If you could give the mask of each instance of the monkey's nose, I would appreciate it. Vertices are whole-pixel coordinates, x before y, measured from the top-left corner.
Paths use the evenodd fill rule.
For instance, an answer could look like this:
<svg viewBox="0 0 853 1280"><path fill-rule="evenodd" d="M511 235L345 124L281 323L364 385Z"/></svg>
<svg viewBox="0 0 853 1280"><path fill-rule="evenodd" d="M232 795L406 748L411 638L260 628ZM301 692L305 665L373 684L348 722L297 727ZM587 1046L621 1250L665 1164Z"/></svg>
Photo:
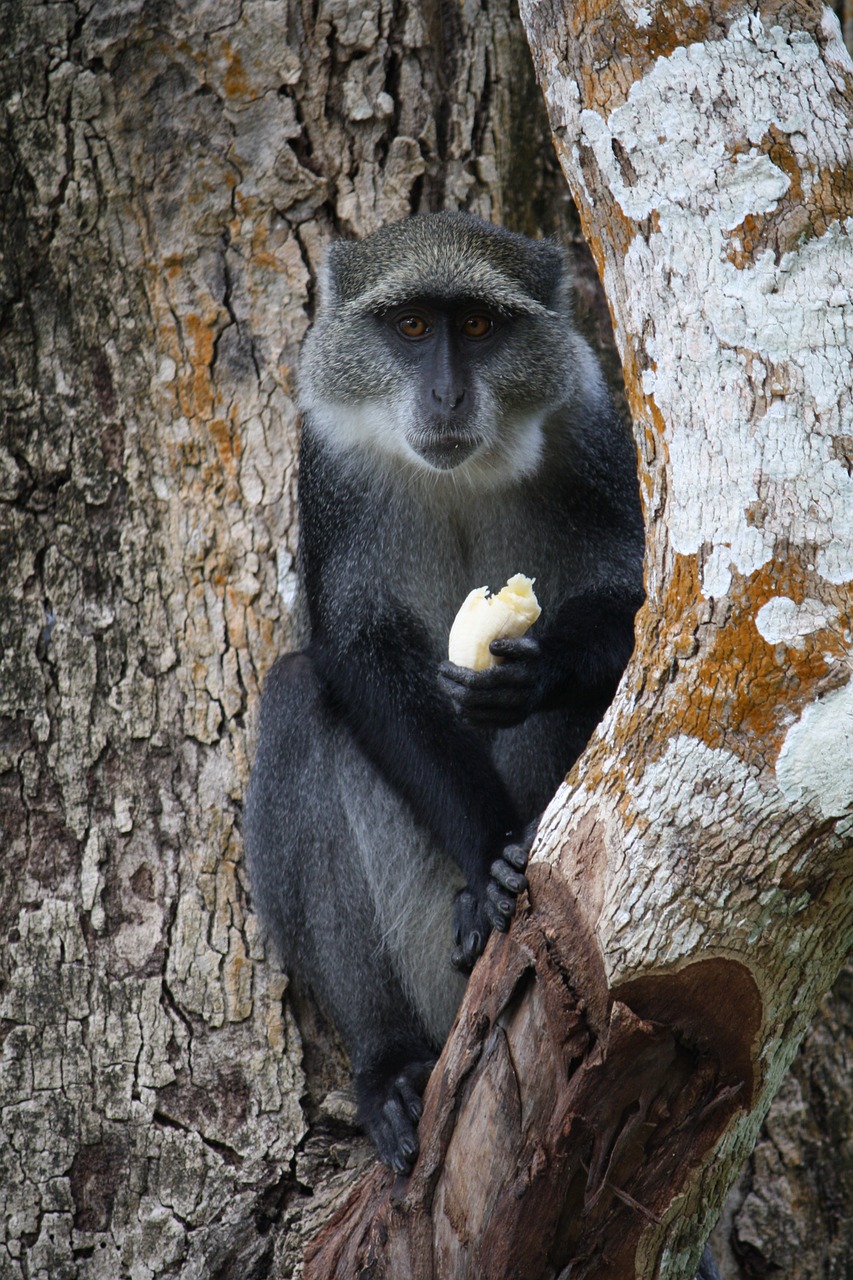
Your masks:
<svg viewBox="0 0 853 1280"><path fill-rule="evenodd" d="M432 396L437 405L445 412L451 412L457 409L462 403L465 397L465 390L457 391L457 388L433 388L432 392Z"/></svg>

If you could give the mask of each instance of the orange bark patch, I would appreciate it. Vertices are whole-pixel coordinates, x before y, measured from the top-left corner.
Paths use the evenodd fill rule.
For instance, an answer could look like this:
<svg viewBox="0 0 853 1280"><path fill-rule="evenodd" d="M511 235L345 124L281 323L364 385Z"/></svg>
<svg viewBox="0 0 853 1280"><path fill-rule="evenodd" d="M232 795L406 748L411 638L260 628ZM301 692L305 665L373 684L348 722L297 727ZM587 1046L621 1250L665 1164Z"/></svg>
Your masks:
<svg viewBox="0 0 853 1280"><path fill-rule="evenodd" d="M221 418L214 418L208 423L208 428L215 444L223 472L231 479L235 478L242 450L242 443L235 423ZM236 416L232 411L232 419Z"/></svg>
<svg viewBox="0 0 853 1280"><path fill-rule="evenodd" d="M808 196L803 189L802 158L797 156L788 137L773 124L758 147L788 178L791 186L772 211L764 215L748 215L741 224L728 233L727 257L739 269L750 266L761 252L770 247L778 261L783 254L797 248L804 239L823 236L830 224L846 217L850 206L850 193L853 182L853 165L821 169L811 176ZM751 148L745 140L734 149L734 154L750 152Z"/></svg>
<svg viewBox="0 0 853 1280"><path fill-rule="evenodd" d="M224 85L226 93L229 98L240 98L246 95L248 88L248 80L244 65L239 51L226 49L222 51L228 59L228 65L224 79Z"/></svg>
<svg viewBox="0 0 853 1280"><path fill-rule="evenodd" d="M761 764L777 755L792 718L819 695L838 684L841 665L846 650L841 628L828 627L803 636L800 643L770 644L757 630L756 615L769 600L785 596L798 605L808 598L836 608L841 617L848 606L843 590L819 583L808 569L804 552L792 549L747 578L735 575L729 597L719 602L708 602L701 593L698 556L679 556L661 602L641 614L635 658L645 682L656 695L650 721L649 703L632 708L626 730L647 742L658 738L664 745L675 731L695 737L711 748L724 748L751 762ZM657 728L659 718L666 722L665 733Z"/></svg>
<svg viewBox="0 0 853 1280"><path fill-rule="evenodd" d="M632 84L643 78L659 58L669 56L679 47L725 38L731 22L752 8L739 0L723 0L714 6L709 2L691 3L687 0L673 0L647 7L651 12L651 21L646 27L638 26L633 10L603 0L572 6L570 20L579 55L575 72L581 88L582 106L608 113L626 101Z"/></svg>
<svg viewBox="0 0 853 1280"><path fill-rule="evenodd" d="M187 389L191 395L191 402L184 405L184 412L190 417L210 418L213 411L213 390L210 373L213 361L216 330L214 326L204 318L194 313L189 313L184 320L184 328L187 335L192 372Z"/></svg>

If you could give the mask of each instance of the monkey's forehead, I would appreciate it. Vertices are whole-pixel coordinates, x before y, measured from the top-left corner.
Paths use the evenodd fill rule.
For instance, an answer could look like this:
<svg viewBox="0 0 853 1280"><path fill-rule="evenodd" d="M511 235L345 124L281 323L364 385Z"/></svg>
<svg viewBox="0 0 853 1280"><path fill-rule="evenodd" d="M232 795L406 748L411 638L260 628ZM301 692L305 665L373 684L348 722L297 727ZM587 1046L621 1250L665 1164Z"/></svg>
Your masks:
<svg viewBox="0 0 853 1280"><path fill-rule="evenodd" d="M558 247L551 242L533 241L465 214L418 215L380 230L361 241L341 241L331 246L327 266L327 301L347 311L376 311L426 296L438 300L479 300L508 313L554 315L553 304L559 300L564 273L564 258Z"/></svg>
<svg viewBox="0 0 853 1280"><path fill-rule="evenodd" d="M410 303L417 299L428 299L433 302L460 303L465 302L484 304L495 311L509 315L535 315L553 318L557 313L496 274L490 277L485 271L475 280L469 273L460 279L452 276L425 275L421 272L406 273L401 271L392 278L386 277L382 282L347 299L339 297L339 309L342 315L375 313Z"/></svg>

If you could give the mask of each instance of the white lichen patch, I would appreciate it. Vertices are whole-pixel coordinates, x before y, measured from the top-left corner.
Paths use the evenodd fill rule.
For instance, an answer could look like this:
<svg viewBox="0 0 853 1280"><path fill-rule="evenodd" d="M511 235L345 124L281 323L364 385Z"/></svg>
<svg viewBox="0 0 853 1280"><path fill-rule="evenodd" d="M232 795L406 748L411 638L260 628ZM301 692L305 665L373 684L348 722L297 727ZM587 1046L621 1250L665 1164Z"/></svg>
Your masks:
<svg viewBox="0 0 853 1280"><path fill-rule="evenodd" d="M751 947L780 919L792 919L811 904L810 891L796 892L785 878L802 874L803 866L791 860L791 838L782 831L787 815L816 810L823 819L853 818L853 681L807 708L789 730L773 774L723 748L713 748L684 733L672 738L659 758L649 763L638 778L626 778L617 807L582 788L574 805L552 807L544 816L545 842L537 850L537 859L558 863L562 844L591 811L609 848L607 881L596 929L609 973L622 975L650 964L676 966L695 957L698 950L734 937L730 923L736 918L742 944ZM646 834L654 828L651 846Z"/></svg>
<svg viewBox="0 0 853 1280"><path fill-rule="evenodd" d="M636 0L622 0L621 7L628 18L635 26L641 29L648 28L652 22L652 13L649 8L643 5L636 3ZM656 6L653 2L651 7L653 10Z"/></svg>
<svg viewBox="0 0 853 1280"><path fill-rule="evenodd" d="M758 784L756 769L746 764L736 755L722 749L709 747L688 735L681 734L670 740L662 756L647 766L638 782L628 789L634 809L641 814L671 813L672 828L677 837L679 830L697 827L724 835L727 816L734 800L739 814L747 809L758 814L765 804L765 798Z"/></svg>
<svg viewBox="0 0 853 1280"><path fill-rule="evenodd" d="M627 217L639 221L655 218L655 233L634 239L624 261L625 289L608 288L609 297L628 296L625 330L644 334L649 366L643 384L668 423L667 517L672 547L683 554L703 553L703 591L710 597L727 592L733 569L748 576L770 560L780 538L815 546L815 570L832 584L853 580L853 479L833 455L833 437L853 432L853 396L838 393L849 385L853 322L853 218L776 259L769 249L745 267L729 259L742 221L772 214L789 192L791 179L767 154L771 141L781 138L797 161L805 202L820 171L844 169L853 159L853 143L836 85L846 54L837 40L829 61L810 34L765 27L755 14L734 21L725 40L679 48L656 62L609 117L577 107L574 96L552 76L548 97L566 130L594 152L603 177ZM755 400L771 404L756 422Z"/></svg>
<svg viewBox="0 0 853 1280"><path fill-rule="evenodd" d="M801 806L805 803L817 806L824 819L840 818L853 814L853 680L820 700L806 707L798 720L788 731L776 764L776 779L783 793L792 805Z"/></svg>
<svg viewBox="0 0 853 1280"><path fill-rule="evenodd" d="M817 600L807 599L798 605L790 597L779 596L771 599L756 614L756 626L762 638L772 645L783 644L797 648L804 647L806 637L814 632L825 630L838 620L838 610L833 606L826 605Z"/></svg>
<svg viewBox="0 0 853 1280"><path fill-rule="evenodd" d="M758 767L723 749L712 748L685 734L672 739L659 759L649 764L639 779L627 781L619 810L603 828L612 830L613 855L598 927L599 938L606 939L605 962L614 974L646 965L652 956L656 964L676 967L715 941L720 922L730 917L745 881L751 884L759 867L770 896L761 905L756 918L788 916L800 909L801 903L778 883L777 859L784 854L784 842L777 844L766 833L754 842L752 852L744 843L744 831L771 832L779 829L780 795L775 788L762 783ZM654 824L654 860L650 860L646 828ZM735 848L741 872L733 879L730 872ZM635 817L628 827L624 822L624 805ZM754 903L747 914L757 915Z"/></svg>

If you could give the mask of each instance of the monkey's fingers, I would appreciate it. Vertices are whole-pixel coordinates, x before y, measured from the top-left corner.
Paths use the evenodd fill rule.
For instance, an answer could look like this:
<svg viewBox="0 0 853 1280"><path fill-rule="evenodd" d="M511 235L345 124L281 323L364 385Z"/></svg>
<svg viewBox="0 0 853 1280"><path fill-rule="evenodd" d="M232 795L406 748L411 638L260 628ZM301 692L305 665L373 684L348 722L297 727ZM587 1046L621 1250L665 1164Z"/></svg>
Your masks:
<svg viewBox="0 0 853 1280"><path fill-rule="evenodd" d="M419 1152L417 1125L423 1111L421 1096L435 1062L434 1058L411 1062L396 1076L388 1087L387 1097L381 1107L379 1117L374 1127L373 1135L381 1158L398 1173L405 1174L409 1172Z"/></svg>
<svg viewBox="0 0 853 1280"><path fill-rule="evenodd" d="M507 845L503 850L501 856L503 861L518 871L525 871L528 862L530 845L516 843L516 844Z"/></svg>
<svg viewBox="0 0 853 1280"><path fill-rule="evenodd" d="M398 1173L406 1174L410 1171L419 1152L419 1143L414 1120L408 1116L399 1095L394 1091L383 1106L381 1116L375 1127L374 1138L380 1158Z"/></svg>
<svg viewBox="0 0 853 1280"><path fill-rule="evenodd" d="M416 1123L420 1118L423 1112L423 1102L418 1092L414 1089L405 1075L400 1075L394 1082L405 1111L411 1120Z"/></svg>
<svg viewBox="0 0 853 1280"><path fill-rule="evenodd" d="M506 891L494 880L490 880L486 892L486 900L484 904L485 913L493 927L500 932L506 932L510 921L515 911L516 903L515 895Z"/></svg>
<svg viewBox="0 0 853 1280"><path fill-rule="evenodd" d="M503 857L494 861L490 869L491 876L499 885L515 896L527 889L528 883L526 876L516 869Z"/></svg>
<svg viewBox="0 0 853 1280"><path fill-rule="evenodd" d="M483 728L496 728L509 727L521 723L530 713L533 682L522 677L513 679L507 688L505 682L495 686L481 687L478 683L455 679L440 671L439 680L461 718L471 726ZM472 676L484 675L489 676L499 668L481 672L471 672Z"/></svg>
<svg viewBox="0 0 853 1280"><path fill-rule="evenodd" d="M453 967L463 972L470 972L484 948L490 929L489 921L479 896L466 887L456 894L453 909L453 934L456 945L450 956Z"/></svg>
<svg viewBox="0 0 853 1280"><path fill-rule="evenodd" d="M501 854L502 860L508 863L517 870L521 871L525 870L529 859L529 855L539 826L539 816L536 816L526 827L518 840L504 847Z"/></svg>
<svg viewBox="0 0 853 1280"><path fill-rule="evenodd" d="M534 664L522 660L478 670L461 667L445 659L439 667L439 679L445 687L459 686L467 690L487 691L508 689L533 685L535 678Z"/></svg>
<svg viewBox="0 0 853 1280"><path fill-rule="evenodd" d="M541 656L541 646L537 638L528 635L518 638L500 637L490 642L489 649L493 655L507 660L511 663L522 661L534 661ZM500 671L507 669L499 667L495 669Z"/></svg>
<svg viewBox="0 0 853 1280"><path fill-rule="evenodd" d="M516 908L517 895L527 889L528 881L522 870L526 863L526 850L523 845L508 846L501 857L493 862L490 869L490 879L487 886L484 907L485 914L492 927L501 932L506 932Z"/></svg>
<svg viewBox="0 0 853 1280"><path fill-rule="evenodd" d="M463 973L470 973L476 961L482 953L486 941L478 931L473 931L462 940L461 944L451 952L451 963L454 968Z"/></svg>

